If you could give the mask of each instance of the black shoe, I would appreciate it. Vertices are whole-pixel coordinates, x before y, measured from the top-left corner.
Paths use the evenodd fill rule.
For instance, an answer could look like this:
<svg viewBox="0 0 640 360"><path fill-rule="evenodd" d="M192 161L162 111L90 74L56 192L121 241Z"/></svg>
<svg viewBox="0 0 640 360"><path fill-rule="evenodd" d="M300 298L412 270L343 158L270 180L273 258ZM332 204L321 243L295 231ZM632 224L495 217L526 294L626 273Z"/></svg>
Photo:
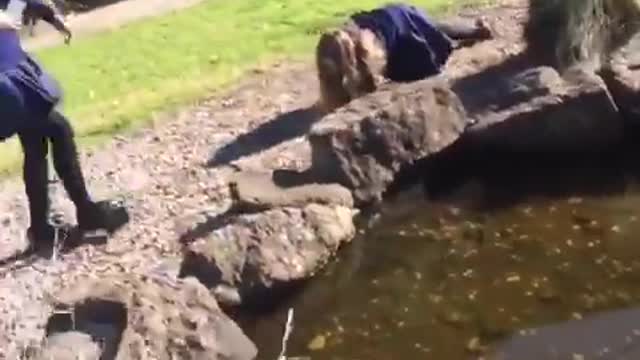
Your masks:
<svg viewBox="0 0 640 360"><path fill-rule="evenodd" d="M45 224L47 225L31 226L27 231L28 245L26 252L30 254L37 254L44 257L51 257L55 245L56 228L49 224Z"/></svg>
<svg viewBox="0 0 640 360"><path fill-rule="evenodd" d="M79 230L84 231L106 230L109 234L113 233L128 223L130 219L126 208L121 202L105 200L91 204L88 209L78 209L77 217Z"/></svg>

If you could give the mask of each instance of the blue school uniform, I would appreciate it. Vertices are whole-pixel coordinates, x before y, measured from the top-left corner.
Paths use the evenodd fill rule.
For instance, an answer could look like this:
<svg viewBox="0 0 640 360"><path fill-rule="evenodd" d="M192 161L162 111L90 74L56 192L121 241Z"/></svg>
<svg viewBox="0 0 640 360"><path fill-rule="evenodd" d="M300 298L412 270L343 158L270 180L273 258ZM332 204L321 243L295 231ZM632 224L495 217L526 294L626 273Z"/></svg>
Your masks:
<svg viewBox="0 0 640 360"><path fill-rule="evenodd" d="M453 51L453 42L448 36L436 28L425 13L413 6L402 4L393 4L380 8L354 14L351 18L357 26L371 30L383 41L387 54L387 67L385 76L391 80L400 82L414 81L438 74Z"/></svg>
<svg viewBox="0 0 640 360"><path fill-rule="evenodd" d="M18 132L41 128L45 123L49 114L62 97L62 91L55 79L45 72L38 63L23 50L18 33L12 29L0 29L0 141L14 135ZM43 19L48 21L53 19L53 10L46 5L37 0L27 0L26 3L41 14Z"/></svg>

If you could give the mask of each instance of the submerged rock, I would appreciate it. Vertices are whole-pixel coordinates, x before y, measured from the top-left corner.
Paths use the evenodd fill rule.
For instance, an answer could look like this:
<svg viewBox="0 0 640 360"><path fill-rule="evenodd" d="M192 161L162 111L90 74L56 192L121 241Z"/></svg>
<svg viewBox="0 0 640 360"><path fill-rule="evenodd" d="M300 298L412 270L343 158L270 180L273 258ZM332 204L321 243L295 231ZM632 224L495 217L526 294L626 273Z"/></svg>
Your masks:
<svg viewBox="0 0 640 360"><path fill-rule="evenodd" d="M99 279L85 279L62 292L55 301L57 310L50 319L48 327L50 333L41 354L43 359L49 359L65 351L76 356L84 348L89 353L93 351L91 338L102 343L101 358L125 359L201 359L249 360L255 358L257 351L255 347L238 326L221 311L215 299L206 288L193 279L177 280L161 280L129 275L117 275Z"/></svg>
<svg viewBox="0 0 640 360"><path fill-rule="evenodd" d="M301 207L283 207L252 214L240 214L213 231L205 238L197 240L189 245L182 266L182 276L193 275L217 293L226 295L218 299L230 305L267 302L274 297L278 290L283 289L309 278L325 264L343 243L350 241L356 233L353 221L354 209L339 205L330 206L311 203ZM233 290L237 289L237 296Z"/></svg>

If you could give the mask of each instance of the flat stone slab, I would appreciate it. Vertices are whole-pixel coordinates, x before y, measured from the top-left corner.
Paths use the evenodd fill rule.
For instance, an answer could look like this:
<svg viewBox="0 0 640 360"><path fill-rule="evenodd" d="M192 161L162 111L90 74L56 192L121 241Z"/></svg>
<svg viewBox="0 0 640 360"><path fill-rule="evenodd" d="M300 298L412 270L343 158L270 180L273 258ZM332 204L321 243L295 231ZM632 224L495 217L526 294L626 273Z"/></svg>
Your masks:
<svg viewBox="0 0 640 360"><path fill-rule="evenodd" d="M338 205L350 208L354 206L351 191L338 184L322 184L314 183L288 187L283 187L276 184L271 173L245 172L237 172L230 178L231 196L236 205L244 210L255 211L266 210L279 207L303 207L311 203L326 205Z"/></svg>

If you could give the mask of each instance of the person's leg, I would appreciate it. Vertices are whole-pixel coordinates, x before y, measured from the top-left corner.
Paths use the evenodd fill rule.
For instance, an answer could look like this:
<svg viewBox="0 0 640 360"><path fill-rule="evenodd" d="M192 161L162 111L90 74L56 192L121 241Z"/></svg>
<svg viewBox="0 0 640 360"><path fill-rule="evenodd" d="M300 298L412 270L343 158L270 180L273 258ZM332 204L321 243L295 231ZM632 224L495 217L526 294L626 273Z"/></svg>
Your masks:
<svg viewBox="0 0 640 360"><path fill-rule="evenodd" d="M48 166L47 162L48 144L47 139L41 135L27 132L18 134L24 153L24 158L23 177L29 205L30 219L29 236L32 246L38 247L40 245L53 241L54 235L54 230L48 221L50 203L48 193Z"/></svg>
<svg viewBox="0 0 640 360"><path fill-rule="evenodd" d="M99 229L114 230L129 221L124 207L113 206L107 202L94 202L87 189L82 171L74 138L73 130L68 120L60 112L53 110L49 116L47 134L51 140L54 166L58 175L62 181L64 187L69 196L76 207L78 224L80 229L89 231Z"/></svg>
<svg viewBox="0 0 640 360"><path fill-rule="evenodd" d="M473 25L469 22L461 19L454 19L449 21L439 20L433 20L434 26L453 40L460 46L468 46L480 41L489 39L493 37L493 32L482 19L477 19Z"/></svg>
<svg viewBox="0 0 640 360"><path fill-rule="evenodd" d="M80 165L72 127L64 116L55 110L49 115L48 125L50 128L47 132L52 145L53 161L55 169L62 182L64 187L73 203L80 209L87 209L91 206L93 202L86 186Z"/></svg>

